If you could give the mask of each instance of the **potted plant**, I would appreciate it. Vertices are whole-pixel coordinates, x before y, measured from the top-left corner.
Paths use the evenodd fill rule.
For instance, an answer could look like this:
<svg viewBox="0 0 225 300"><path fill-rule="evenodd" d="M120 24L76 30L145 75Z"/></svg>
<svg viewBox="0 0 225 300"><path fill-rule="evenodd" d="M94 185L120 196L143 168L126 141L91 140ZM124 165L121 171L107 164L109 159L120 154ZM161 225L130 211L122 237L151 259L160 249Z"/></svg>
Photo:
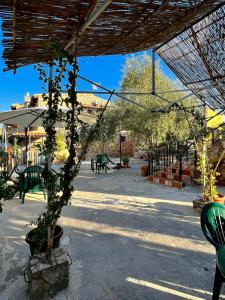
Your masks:
<svg viewBox="0 0 225 300"><path fill-rule="evenodd" d="M130 160L128 156L123 156L121 159L123 163L123 168L128 168L129 166L129 160Z"/></svg>
<svg viewBox="0 0 225 300"><path fill-rule="evenodd" d="M10 174L6 171L2 171L0 174L0 200L7 201L5 200L9 200L13 198L18 189L18 187L16 183L10 180ZM2 204L0 201L0 214L2 211Z"/></svg>
<svg viewBox="0 0 225 300"><path fill-rule="evenodd" d="M140 170L141 168L141 174L144 178L145 177L149 175L149 166L148 165L145 165L141 166Z"/></svg>
<svg viewBox="0 0 225 300"><path fill-rule="evenodd" d="M61 267L57 270L57 262L55 258L58 257L58 253L65 258L64 252L60 252L56 249L59 245L59 240L62 235L63 230L57 223L61 215L63 207L69 204L74 188L72 182L74 178L78 175L82 159L86 155L89 145L94 139L100 126L107 103L98 117L95 125L86 128L87 133L78 155L77 151L79 140L79 132L78 128L86 124L79 122L79 115L82 108L77 100L76 85L76 76L78 69L76 57L67 56L67 61L69 65L67 72L65 69L65 64L64 59L60 58L49 65L49 77L47 77L45 68L40 65L36 66L43 82L48 82L48 94L43 95L44 100L48 108L44 116L43 125L45 129L46 135L43 152L45 159L43 177L47 191L47 205L45 211L35 220L30 223L36 227L27 234L26 241L30 244L31 254L35 254L35 258L39 256L40 262L53 274L47 285L43 273L43 269L32 268L32 263L29 264L28 268L25 272L29 282L38 279L39 284L35 283L30 285L30 295L34 297L39 293L38 298L42 298L51 291L51 295L68 286L68 261L65 259L65 271L62 272ZM56 140L56 125L62 121L65 125L66 147L68 151L68 156L59 174L52 170L52 164L55 157L56 149L57 145ZM63 100L59 91L63 89L61 85L61 77L64 71L69 83L65 84L68 91L68 96ZM63 104L68 108L66 113L60 108ZM46 287L45 291L40 288L35 290L37 286L44 286ZM52 79L53 67L55 70L55 80ZM52 282L52 278L56 278L57 282ZM52 254L54 251L54 260L52 260ZM56 276L56 271L59 276Z"/></svg>
<svg viewBox="0 0 225 300"><path fill-rule="evenodd" d="M225 198L225 196L219 193L218 194L216 183L217 176L221 175L220 174L217 170L218 170L219 165L225 154L225 149L223 151L218 159L216 165L210 162L208 156L208 149L207 151L208 139L204 138L202 143L198 144L196 142L196 146L198 157L197 168L199 172L200 175L198 180L197 181L201 184L202 188L202 192L201 199L199 200L194 200L193 203L194 208L200 208L200 209L204 206L206 202L212 201L217 202L224 204ZM225 145L223 145L224 147L225 148Z"/></svg>

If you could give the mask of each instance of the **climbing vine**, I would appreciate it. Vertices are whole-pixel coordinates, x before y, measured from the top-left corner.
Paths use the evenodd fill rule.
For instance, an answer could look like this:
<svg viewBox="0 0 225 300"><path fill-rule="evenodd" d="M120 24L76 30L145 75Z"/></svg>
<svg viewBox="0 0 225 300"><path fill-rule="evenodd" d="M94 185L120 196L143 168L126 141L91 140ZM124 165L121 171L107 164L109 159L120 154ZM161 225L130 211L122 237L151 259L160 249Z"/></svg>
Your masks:
<svg viewBox="0 0 225 300"><path fill-rule="evenodd" d="M78 103L76 88L76 75L79 70L76 57L68 56L64 58L61 56L49 65L49 77L44 66L39 64L36 68L39 72L39 76L43 83L48 85L48 93L43 94L43 98L47 105L48 109L43 117L43 123L46 133L46 137L43 151L45 158L45 162L43 175L48 197L48 201L46 209L36 220L30 223L37 225L37 230L41 233L48 234L48 249L47 254L49 255L53 246L53 240L56 224L61 215L62 208L70 203L71 197L74 190L72 182L74 178L78 175L82 160L85 156L88 150L90 144L96 136L101 123L106 106L104 108L99 115L96 124L90 127L79 119L79 115L83 107ZM69 154L62 168L60 173L55 172L51 166L55 156L56 146L56 129L59 123L65 124L66 140L67 149ZM79 156L76 150L79 142L79 137L78 128L81 126L88 128L86 137L82 144L82 147ZM61 93L62 87L66 86L68 93L67 98L62 98ZM62 83L62 79L67 80L67 83ZM67 62L67 68L65 68L65 59ZM52 75L54 72L54 80Z"/></svg>

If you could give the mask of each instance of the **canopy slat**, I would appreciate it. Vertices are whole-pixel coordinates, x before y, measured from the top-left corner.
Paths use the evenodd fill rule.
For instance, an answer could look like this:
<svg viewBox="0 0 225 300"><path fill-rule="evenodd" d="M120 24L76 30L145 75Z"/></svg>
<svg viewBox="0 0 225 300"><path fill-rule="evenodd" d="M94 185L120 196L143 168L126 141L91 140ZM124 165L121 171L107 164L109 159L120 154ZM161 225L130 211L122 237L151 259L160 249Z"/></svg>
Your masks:
<svg viewBox="0 0 225 300"><path fill-rule="evenodd" d="M156 47L170 39L201 18L224 3L222 0L181 0L177 1L173 0L123 0L119 1L113 0L90 25L85 31L80 39L78 56L94 56L104 54L124 54ZM20 0L15 2L14 0L0 0L0 17L2 17L3 39L4 50L3 57L7 66L6 69L10 69L24 65L47 61L55 55L54 47L64 48L73 36L77 29L79 21L83 24L88 20L94 2L98 4L97 10L103 5L105 1L81 0L51 0L47 1L43 0ZM72 43L68 51L73 49L74 45Z"/></svg>

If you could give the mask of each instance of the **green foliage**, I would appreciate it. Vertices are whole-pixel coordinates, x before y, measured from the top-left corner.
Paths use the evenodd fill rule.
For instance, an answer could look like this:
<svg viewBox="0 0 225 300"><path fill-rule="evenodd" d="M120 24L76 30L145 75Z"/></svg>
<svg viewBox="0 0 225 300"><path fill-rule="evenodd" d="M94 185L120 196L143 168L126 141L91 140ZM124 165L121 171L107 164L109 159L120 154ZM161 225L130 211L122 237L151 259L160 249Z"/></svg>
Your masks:
<svg viewBox="0 0 225 300"><path fill-rule="evenodd" d="M65 150L57 151L55 153L55 157L57 161L61 162L65 162L69 155L68 151L67 149L63 149Z"/></svg>
<svg viewBox="0 0 225 300"><path fill-rule="evenodd" d="M216 166L209 161L208 154L209 141L206 136L201 143L196 143L196 147L198 155L198 157L197 168L200 173L200 177L197 181L202 185L202 199L205 201L213 201L213 197L217 196L218 194L216 183L216 179L220 174L217 170L220 162L224 154L224 150L220 157L216 165Z"/></svg>
<svg viewBox="0 0 225 300"><path fill-rule="evenodd" d="M13 198L18 189L17 185L16 184L10 185L9 186L7 182L9 179L9 173L5 171L2 171L0 174L0 200L5 200L3 201L9 200ZM0 201L0 214L2 211L2 204Z"/></svg>
<svg viewBox="0 0 225 300"><path fill-rule="evenodd" d="M120 127L120 129L129 131L132 136L142 141L142 145L147 149L156 145L173 141L181 141L190 138L192 134L199 126L192 114L189 114L189 123L182 107L188 108L194 105L194 99L184 100L180 103L181 107L174 104L175 108L169 106L184 95L183 93L174 93L165 95L167 102L158 97L153 95L129 95L130 100L145 106L148 109L139 108L136 104L131 104L125 101L118 100L111 114L113 114L116 121L115 124ZM152 69L150 58L146 53L145 55L133 56L126 61L123 71L123 77L121 83L121 91L126 92L130 91L137 92L149 92L151 83L150 81L151 77ZM158 63L156 66L156 91L160 92L172 90L176 87L177 88L176 84L167 78L161 71ZM160 109L164 108L165 113L154 112ZM194 129L195 130L190 130L190 123Z"/></svg>
<svg viewBox="0 0 225 300"><path fill-rule="evenodd" d="M63 131L60 131L56 133L56 148L55 157L58 161L63 162L65 162L68 157L69 154L67 148L66 150L65 135Z"/></svg>
<svg viewBox="0 0 225 300"><path fill-rule="evenodd" d="M122 158L121 159L124 164L128 164L130 159L129 158L128 156L122 156Z"/></svg>
<svg viewBox="0 0 225 300"><path fill-rule="evenodd" d="M45 159L45 164L43 174L47 190L48 200L46 210L33 221L30 223L37 225L37 229L36 234L41 236L47 229L48 235L48 254L50 254L53 244L53 240L56 224L61 215L62 208L70 203L71 196L74 189L72 182L74 178L78 175L82 159L86 154L90 144L96 136L103 117L104 108L98 117L95 125L89 127L84 122L80 122L78 117L81 111L80 103L77 101L76 84L76 74L78 70L76 57L67 57L68 66L66 70L64 64L64 60L61 56L51 64L55 72L55 76L52 80L48 78L45 68L40 65L36 67L39 72L39 77L43 83L43 88L47 82L49 86L49 94L43 94L43 98L48 108L44 116L43 125L45 129L46 135L43 152ZM58 152L63 153L67 152L65 163L61 169L61 173L56 173L51 169L51 165ZM77 150L79 141L79 126L85 127L86 133L81 143L82 147L78 156ZM65 123L64 133L57 133L56 128L56 123ZM67 87L69 96L64 99L61 97L60 90L65 90ZM67 109L66 114L61 110L62 104L66 105ZM65 85L62 84L62 78L68 79Z"/></svg>
<svg viewBox="0 0 225 300"><path fill-rule="evenodd" d="M90 147L91 149L94 153L98 153L102 151L104 152L104 145L114 144L115 136L118 128L120 124L120 109L117 108L117 106L115 106L111 108L107 110L106 110L100 124L99 123L99 128ZM87 135L89 131L89 126L85 127L84 125L81 129L80 140L80 142L83 142L86 138Z"/></svg>
<svg viewBox="0 0 225 300"><path fill-rule="evenodd" d="M144 105L146 109L141 108L136 105L123 100L118 99L114 106L106 112L105 116L100 128L99 134L96 138L95 144L99 143L103 144L112 141L119 130L126 130L131 137L135 138L141 148L147 150L160 144L191 139L195 136L200 134L200 130L201 116L200 111L195 108L196 103L196 99L190 97L188 100L184 100L178 104L172 104L185 95L184 93L173 93L165 95L167 102L158 97L153 95L129 95L129 99L139 104ZM149 93L150 89L152 73L151 58L146 54L132 57L127 59L123 69L123 75L121 83L121 92L144 92ZM170 80L164 75L160 69L159 64L156 64L156 91L159 92L169 91L180 88L177 83ZM160 113L156 111L163 108Z"/></svg>
<svg viewBox="0 0 225 300"><path fill-rule="evenodd" d="M66 149L66 144L64 138L64 133L62 132L58 132L56 135L56 151L62 151Z"/></svg>

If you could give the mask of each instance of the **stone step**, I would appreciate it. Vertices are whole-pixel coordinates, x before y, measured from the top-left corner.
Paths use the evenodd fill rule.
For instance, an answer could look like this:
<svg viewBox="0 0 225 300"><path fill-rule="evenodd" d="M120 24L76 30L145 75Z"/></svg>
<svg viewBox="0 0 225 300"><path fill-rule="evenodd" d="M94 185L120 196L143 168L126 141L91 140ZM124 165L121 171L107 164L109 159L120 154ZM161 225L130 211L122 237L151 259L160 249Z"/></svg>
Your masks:
<svg viewBox="0 0 225 300"><path fill-rule="evenodd" d="M179 173L171 173L158 171L154 176L158 176L156 177L166 179L180 181L180 177ZM187 184L191 184L192 182L192 180L193 176L189 175L188 176L189 172L188 174L182 174L181 176L182 182L185 182Z"/></svg>
<svg viewBox="0 0 225 300"><path fill-rule="evenodd" d="M182 186L182 182L179 182L181 181L165 178L161 178L157 176L150 175L149 177L148 175L148 180L158 184L160 184L175 188L179 188L179 190Z"/></svg>

